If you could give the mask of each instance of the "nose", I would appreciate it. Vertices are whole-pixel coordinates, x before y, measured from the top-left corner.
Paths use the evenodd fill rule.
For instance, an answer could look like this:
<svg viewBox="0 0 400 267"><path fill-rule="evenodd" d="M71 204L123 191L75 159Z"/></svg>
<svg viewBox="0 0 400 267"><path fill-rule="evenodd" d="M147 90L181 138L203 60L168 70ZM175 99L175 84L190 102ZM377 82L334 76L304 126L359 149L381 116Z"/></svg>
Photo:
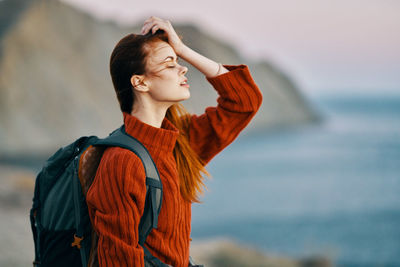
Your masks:
<svg viewBox="0 0 400 267"><path fill-rule="evenodd" d="M181 70L181 74L183 75L187 73L188 69L186 66L180 66L182 67Z"/></svg>

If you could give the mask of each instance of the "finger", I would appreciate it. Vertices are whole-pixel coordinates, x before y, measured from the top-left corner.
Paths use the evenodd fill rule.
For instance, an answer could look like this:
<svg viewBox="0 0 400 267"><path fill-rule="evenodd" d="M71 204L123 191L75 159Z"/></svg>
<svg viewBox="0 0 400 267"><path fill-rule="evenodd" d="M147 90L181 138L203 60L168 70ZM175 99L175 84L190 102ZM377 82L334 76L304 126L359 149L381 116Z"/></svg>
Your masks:
<svg viewBox="0 0 400 267"><path fill-rule="evenodd" d="M158 17L154 16L152 16L148 19L152 20L157 21L155 20L162 21L162 19Z"/></svg>
<svg viewBox="0 0 400 267"><path fill-rule="evenodd" d="M146 20L143 24L143 26L148 25L150 23L154 23L154 21L152 20Z"/></svg>
<svg viewBox="0 0 400 267"><path fill-rule="evenodd" d="M146 20L144 21L144 25L145 24L158 21L160 22L164 21L163 20L157 17L152 16L150 17Z"/></svg>
<svg viewBox="0 0 400 267"><path fill-rule="evenodd" d="M161 25L166 23L163 20L156 17L152 17L150 18L144 22L144 25L142 27L142 32L143 32L147 33L149 29L150 30L155 24ZM159 28L161 28L160 25Z"/></svg>
<svg viewBox="0 0 400 267"><path fill-rule="evenodd" d="M156 25L151 28L152 32L152 34L156 34L155 33L160 27L157 25Z"/></svg>
<svg viewBox="0 0 400 267"><path fill-rule="evenodd" d="M145 21L142 26L143 27L149 24L150 23L152 22L149 21Z"/></svg>
<svg viewBox="0 0 400 267"><path fill-rule="evenodd" d="M143 24L142 28L141 29L141 33L143 34L150 28L151 24L155 23L154 22L148 19L149 20L146 20Z"/></svg>
<svg viewBox="0 0 400 267"><path fill-rule="evenodd" d="M147 33L155 24L156 23L150 23L146 24L146 25L142 27L142 31L141 32L143 35Z"/></svg>
<svg viewBox="0 0 400 267"><path fill-rule="evenodd" d="M153 35L158 29L162 29L162 30L166 31L166 27L163 23L155 22L154 23L150 23L144 27L143 32L142 34L144 35L148 33L151 29Z"/></svg>

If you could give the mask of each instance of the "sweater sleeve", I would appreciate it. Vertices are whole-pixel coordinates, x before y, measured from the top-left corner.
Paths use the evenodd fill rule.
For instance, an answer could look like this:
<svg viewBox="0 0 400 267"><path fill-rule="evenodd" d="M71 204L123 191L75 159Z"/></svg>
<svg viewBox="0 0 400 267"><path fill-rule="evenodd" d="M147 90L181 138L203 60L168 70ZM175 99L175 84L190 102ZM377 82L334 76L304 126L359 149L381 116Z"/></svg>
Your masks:
<svg viewBox="0 0 400 267"><path fill-rule="evenodd" d="M115 147L107 149L100 163L94 181L87 194L87 201L92 221L93 228L98 233L98 256L99 266L144 266L144 254L143 249L138 243L139 236L138 231L139 222L144 210L144 205L146 188L145 181L146 180L144 167L141 161L133 152L120 148Z"/></svg>
<svg viewBox="0 0 400 267"><path fill-rule="evenodd" d="M230 144L248 124L255 115L262 103L262 93L255 83L250 74L248 66L244 65L223 65L230 71L212 78L206 78L212 85L219 95L217 101L218 105L215 107L207 107L202 115L198 116L195 114L191 115L191 121L189 129L189 141L192 148L199 156L205 165L217 154Z"/></svg>

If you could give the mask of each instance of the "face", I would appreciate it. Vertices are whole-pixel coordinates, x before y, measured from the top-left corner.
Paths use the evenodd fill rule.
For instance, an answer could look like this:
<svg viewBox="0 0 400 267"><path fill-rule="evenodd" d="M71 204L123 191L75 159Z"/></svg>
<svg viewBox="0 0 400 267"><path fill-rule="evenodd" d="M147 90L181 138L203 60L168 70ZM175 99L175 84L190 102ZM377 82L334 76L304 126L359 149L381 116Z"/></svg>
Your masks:
<svg viewBox="0 0 400 267"><path fill-rule="evenodd" d="M186 83L187 79L184 75L187 73L187 67L182 66L177 62L178 60L177 56L173 49L168 43L161 41L148 45L149 52L146 61L146 73L144 76L144 82L148 87L148 91L154 100L166 102L177 102L185 100L190 97L189 85Z"/></svg>

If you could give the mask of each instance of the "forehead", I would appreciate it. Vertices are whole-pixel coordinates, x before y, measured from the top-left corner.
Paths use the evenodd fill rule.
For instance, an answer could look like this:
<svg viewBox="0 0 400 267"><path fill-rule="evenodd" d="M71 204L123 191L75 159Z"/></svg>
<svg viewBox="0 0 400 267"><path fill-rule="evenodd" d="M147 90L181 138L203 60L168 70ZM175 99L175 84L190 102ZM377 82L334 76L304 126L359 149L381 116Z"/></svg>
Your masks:
<svg viewBox="0 0 400 267"><path fill-rule="evenodd" d="M160 64L164 62L168 56L171 56L176 57L175 51L173 49L168 43L159 41L161 42L157 42L150 45L149 50L148 58L148 62L154 64Z"/></svg>

